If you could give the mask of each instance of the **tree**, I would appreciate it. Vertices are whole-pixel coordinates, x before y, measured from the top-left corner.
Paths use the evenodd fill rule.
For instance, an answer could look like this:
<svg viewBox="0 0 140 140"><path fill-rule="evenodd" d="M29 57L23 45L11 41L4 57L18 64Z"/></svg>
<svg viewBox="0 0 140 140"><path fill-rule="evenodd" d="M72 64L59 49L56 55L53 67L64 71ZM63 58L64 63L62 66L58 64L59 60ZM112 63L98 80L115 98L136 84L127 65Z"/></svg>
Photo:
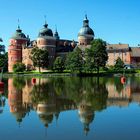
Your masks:
<svg viewBox="0 0 140 140"><path fill-rule="evenodd" d="M106 49L106 42L101 39L96 39L92 41L91 44L91 48L88 50L92 52L93 56L92 55L94 62L93 63L95 68L97 69L97 73L99 74L100 67L105 67L106 63L108 59L108 55Z"/></svg>
<svg viewBox="0 0 140 140"><path fill-rule="evenodd" d="M48 59L48 52L45 48L45 50L37 48L39 47L34 47L31 52L31 53L30 57L33 62L33 65L39 67L39 71L40 73L40 69L41 67L46 68L48 65L49 60Z"/></svg>
<svg viewBox="0 0 140 140"><path fill-rule="evenodd" d="M7 52L3 54L0 53L0 67L2 71L2 68L4 72L8 71L8 53Z"/></svg>
<svg viewBox="0 0 140 140"><path fill-rule="evenodd" d="M120 59L122 58L118 57L114 66L115 70L120 70L124 68L124 62Z"/></svg>
<svg viewBox="0 0 140 140"><path fill-rule="evenodd" d="M74 51L68 54L66 59L65 64L67 69L73 71L71 72L78 71L81 73L82 69L83 69L83 65L84 61L82 51L77 47Z"/></svg>
<svg viewBox="0 0 140 140"><path fill-rule="evenodd" d="M64 59L61 57L56 57L53 68L55 71L62 72L64 69Z"/></svg>
<svg viewBox="0 0 140 140"><path fill-rule="evenodd" d="M19 62L13 65L13 71L16 72L24 72L26 68L25 64Z"/></svg>
<svg viewBox="0 0 140 140"><path fill-rule="evenodd" d="M91 50L93 49L87 49L85 50L85 54L84 58L85 56L85 61L84 70L86 71L90 71L90 72L95 69L94 66L94 56L93 58L94 52Z"/></svg>
<svg viewBox="0 0 140 140"><path fill-rule="evenodd" d="M0 45L0 67L1 71L7 71L8 69L8 53L5 53L5 46L1 44ZM2 38L0 38L0 42L3 42Z"/></svg>
<svg viewBox="0 0 140 140"><path fill-rule="evenodd" d="M22 90L24 88L26 84L25 77L14 77L13 80L13 85L16 89L17 90Z"/></svg>

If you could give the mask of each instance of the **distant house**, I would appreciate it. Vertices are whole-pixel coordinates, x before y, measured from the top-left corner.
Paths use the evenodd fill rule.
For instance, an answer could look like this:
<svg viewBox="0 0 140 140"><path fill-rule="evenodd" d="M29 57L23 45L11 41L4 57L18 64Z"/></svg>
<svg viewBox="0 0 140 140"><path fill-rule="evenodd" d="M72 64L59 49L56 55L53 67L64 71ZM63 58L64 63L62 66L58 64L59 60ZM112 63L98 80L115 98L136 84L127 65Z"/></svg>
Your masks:
<svg viewBox="0 0 140 140"><path fill-rule="evenodd" d="M124 63L126 67L126 68L130 69L128 68L136 68L140 67L140 47L131 47L127 44L123 44L119 43L120 44L109 44L107 45L108 59L107 65L109 66L113 65L112 66L116 63L117 58L120 57Z"/></svg>

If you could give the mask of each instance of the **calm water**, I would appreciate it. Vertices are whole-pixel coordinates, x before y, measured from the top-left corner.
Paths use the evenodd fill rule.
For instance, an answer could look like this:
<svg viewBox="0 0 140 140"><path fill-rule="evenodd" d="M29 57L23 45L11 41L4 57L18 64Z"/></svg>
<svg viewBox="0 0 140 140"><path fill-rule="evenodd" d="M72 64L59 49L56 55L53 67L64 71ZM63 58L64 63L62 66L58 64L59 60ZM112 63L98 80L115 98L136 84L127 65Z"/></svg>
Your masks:
<svg viewBox="0 0 140 140"><path fill-rule="evenodd" d="M16 140L54 140L58 139L63 140L118 140L140 140L140 132L139 134L140 126L140 78L133 78L135 77L127 78L126 84L121 84L120 78L87 78L67 77L65 78L46 78L36 79L36 83L32 82L32 78L14 78L4 79L5 84L5 88L0 90L0 139L9 140L9 139Z"/></svg>

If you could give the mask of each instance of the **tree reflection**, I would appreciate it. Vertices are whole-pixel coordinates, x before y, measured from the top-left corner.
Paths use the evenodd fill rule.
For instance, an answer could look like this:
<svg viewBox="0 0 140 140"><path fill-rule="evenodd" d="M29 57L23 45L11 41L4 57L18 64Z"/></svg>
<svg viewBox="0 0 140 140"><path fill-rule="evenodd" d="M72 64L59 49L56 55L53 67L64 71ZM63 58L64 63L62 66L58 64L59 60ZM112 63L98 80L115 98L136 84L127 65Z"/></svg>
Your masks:
<svg viewBox="0 0 140 140"><path fill-rule="evenodd" d="M6 99L5 98L1 93L0 95L0 114L3 113L3 107L4 109Z"/></svg>
<svg viewBox="0 0 140 140"><path fill-rule="evenodd" d="M106 82L103 77L98 79L96 78L90 78L70 77L58 77L54 78L36 78L36 84L31 84L31 79L26 80L23 78L16 78L9 80L9 99L10 110L13 115L16 116L18 122L22 121L22 118L24 118L29 109L28 108L33 106L33 108L37 113L39 117L39 118L46 128L47 127L51 124L54 118L58 119L59 114L63 111L77 109L78 113L79 119L83 125L85 134L87 135L87 134L90 129L90 125L93 121L95 116L95 111L100 111L106 108L107 104L108 90L107 92L106 86ZM33 104L29 106L28 104ZM28 91L29 93L26 92Z"/></svg>
<svg viewBox="0 0 140 140"><path fill-rule="evenodd" d="M124 85L120 82L120 77L116 77L114 80L114 83L116 87L117 92L120 94L123 89L124 89Z"/></svg>
<svg viewBox="0 0 140 140"><path fill-rule="evenodd" d="M25 87L26 81L25 83L25 78L23 77L14 77L13 80L13 85L17 90L21 90Z"/></svg>

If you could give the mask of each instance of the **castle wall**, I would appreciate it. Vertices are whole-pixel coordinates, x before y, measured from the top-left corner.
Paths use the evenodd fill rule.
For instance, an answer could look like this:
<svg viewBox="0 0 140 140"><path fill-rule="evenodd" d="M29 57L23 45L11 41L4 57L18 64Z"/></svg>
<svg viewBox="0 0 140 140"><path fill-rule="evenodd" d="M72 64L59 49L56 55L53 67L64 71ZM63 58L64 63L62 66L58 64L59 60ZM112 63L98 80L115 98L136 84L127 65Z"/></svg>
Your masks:
<svg viewBox="0 0 140 140"><path fill-rule="evenodd" d="M126 64L130 65L131 63L131 58L130 51L124 52L119 52L113 51L115 52L108 52L108 58L107 65L111 66L112 65L113 66L116 62L116 61L119 56L124 63L125 64Z"/></svg>
<svg viewBox="0 0 140 140"><path fill-rule="evenodd" d="M30 56L32 49L32 47L28 48L23 48L22 51L22 64L23 62L26 66L27 70L31 70L34 69L32 59L31 61Z"/></svg>

